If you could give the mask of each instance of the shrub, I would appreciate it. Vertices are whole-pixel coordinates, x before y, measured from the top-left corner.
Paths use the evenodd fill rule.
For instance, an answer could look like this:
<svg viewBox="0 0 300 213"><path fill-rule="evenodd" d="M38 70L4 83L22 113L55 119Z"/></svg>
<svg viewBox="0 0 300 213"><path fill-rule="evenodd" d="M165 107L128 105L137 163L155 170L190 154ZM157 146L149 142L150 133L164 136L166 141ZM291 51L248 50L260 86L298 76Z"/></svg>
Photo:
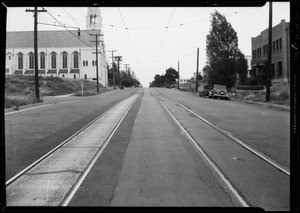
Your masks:
<svg viewBox="0 0 300 213"><path fill-rule="evenodd" d="M5 97L5 108L9 108L15 106L20 106L30 104L41 102L42 101L38 101L34 95L24 96L26 95L8 95L6 96Z"/></svg>
<svg viewBox="0 0 300 213"><path fill-rule="evenodd" d="M264 88L264 86L262 85L249 86L245 85L247 86L237 86L236 89L241 90L263 90Z"/></svg>

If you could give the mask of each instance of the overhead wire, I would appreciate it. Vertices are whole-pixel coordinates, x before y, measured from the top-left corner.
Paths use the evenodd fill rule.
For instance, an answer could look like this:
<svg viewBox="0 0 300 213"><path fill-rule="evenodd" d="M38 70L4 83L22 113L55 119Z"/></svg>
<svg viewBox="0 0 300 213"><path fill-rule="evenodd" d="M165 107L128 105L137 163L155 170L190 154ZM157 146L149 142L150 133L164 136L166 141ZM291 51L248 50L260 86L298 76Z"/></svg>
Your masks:
<svg viewBox="0 0 300 213"><path fill-rule="evenodd" d="M139 61L136 55L133 45L132 41L129 34L128 29L126 26L125 22L119 7L118 6L118 10L121 17L123 23L126 30L127 35L130 42L133 53L136 60L139 65Z"/></svg>
<svg viewBox="0 0 300 213"><path fill-rule="evenodd" d="M77 37L79 36L74 35L70 30L65 27L65 25L64 25L58 20L48 11L46 12L54 19L62 26L71 34L76 38L86 45L90 47L95 50L95 48L91 46L79 38Z"/></svg>

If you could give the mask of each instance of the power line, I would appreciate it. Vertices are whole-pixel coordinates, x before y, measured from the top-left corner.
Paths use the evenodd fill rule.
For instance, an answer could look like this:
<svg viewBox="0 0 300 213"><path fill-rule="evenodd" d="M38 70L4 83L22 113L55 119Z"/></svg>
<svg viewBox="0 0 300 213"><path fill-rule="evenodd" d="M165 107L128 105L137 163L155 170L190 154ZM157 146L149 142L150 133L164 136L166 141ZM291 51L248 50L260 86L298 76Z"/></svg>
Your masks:
<svg viewBox="0 0 300 213"><path fill-rule="evenodd" d="M48 14L53 18L62 26L70 33L76 38L86 45L90 47L95 50L95 48L91 46L79 38L77 38L79 37L75 35L69 30L59 21L50 13L47 11Z"/></svg>
<svg viewBox="0 0 300 213"><path fill-rule="evenodd" d="M164 41L166 33L172 18L176 7L174 7L174 8L171 15L167 25L167 27L165 27L165 29L163 37L161 42L160 45L158 52L154 60L155 62L161 50L162 45ZM154 66L152 66L151 71L153 67Z"/></svg>
<svg viewBox="0 0 300 213"><path fill-rule="evenodd" d="M124 20L121 12L119 8L118 9L119 13L123 22L125 29L126 27L126 32L130 42L132 50L136 60L137 60L137 63L139 63L137 58L136 55L135 51L133 47L132 41L130 37L129 33Z"/></svg>

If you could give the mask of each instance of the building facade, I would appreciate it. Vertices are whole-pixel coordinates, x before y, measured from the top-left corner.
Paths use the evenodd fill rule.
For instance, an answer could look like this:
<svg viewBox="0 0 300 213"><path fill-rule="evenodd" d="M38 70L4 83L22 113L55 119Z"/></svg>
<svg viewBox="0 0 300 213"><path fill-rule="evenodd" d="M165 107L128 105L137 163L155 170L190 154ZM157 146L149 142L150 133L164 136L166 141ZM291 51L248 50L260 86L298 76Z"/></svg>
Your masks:
<svg viewBox="0 0 300 213"><path fill-rule="evenodd" d="M289 22L285 22L283 19L280 23L272 28L272 58L271 62L272 66L271 74L271 78L273 82L280 81L289 82L290 76L290 29ZM264 72L266 72L268 64L268 29L265 29L261 34L256 37L251 38L252 53L251 68L252 68L251 75L255 76Z"/></svg>
<svg viewBox="0 0 300 213"><path fill-rule="evenodd" d="M96 47L95 38L94 34L103 34L100 8L94 7L89 7L87 11L86 22L86 30L70 30L48 31L38 31L38 66L39 76L48 76L72 78L78 78L91 80L96 78L96 58L95 51ZM34 31L19 31L17 32L7 32L6 41L6 74L34 75L35 70L34 55ZM105 45L103 41L103 35L97 38L102 42L98 42L98 72L99 82L104 86L106 86L108 81L106 55Z"/></svg>

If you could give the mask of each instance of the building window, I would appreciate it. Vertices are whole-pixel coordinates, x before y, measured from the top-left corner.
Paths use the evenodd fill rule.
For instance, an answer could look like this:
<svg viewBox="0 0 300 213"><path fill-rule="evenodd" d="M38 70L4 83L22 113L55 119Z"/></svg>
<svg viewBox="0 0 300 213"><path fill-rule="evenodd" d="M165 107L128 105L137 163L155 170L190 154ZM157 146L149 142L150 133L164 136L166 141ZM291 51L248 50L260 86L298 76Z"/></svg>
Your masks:
<svg viewBox="0 0 300 213"><path fill-rule="evenodd" d="M278 38L276 41L276 49L278 52L279 47L278 46Z"/></svg>
<svg viewBox="0 0 300 213"><path fill-rule="evenodd" d="M62 77L64 78L65 76L63 73Z"/></svg>
<svg viewBox="0 0 300 213"><path fill-rule="evenodd" d="M268 55L268 45L266 45L266 55Z"/></svg>
<svg viewBox="0 0 300 213"><path fill-rule="evenodd" d="M67 66L67 54L68 53L64 52L62 54L62 68L65 68L66 70Z"/></svg>
<svg viewBox="0 0 300 213"><path fill-rule="evenodd" d="M18 53L18 69L23 69L23 54L22 53Z"/></svg>
<svg viewBox="0 0 300 213"><path fill-rule="evenodd" d="M88 61L86 61L86 66L88 66Z"/></svg>
<svg viewBox="0 0 300 213"><path fill-rule="evenodd" d="M11 56L9 56L9 60L11 60Z"/></svg>
<svg viewBox="0 0 300 213"><path fill-rule="evenodd" d="M278 77L282 77L283 73L282 72L282 61L279 61L278 64Z"/></svg>
<svg viewBox="0 0 300 213"><path fill-rule="evenodd" d="M45 69L45 54L43 51L40 55L40 67L41 69Z"/></svg>
<svg viewBox="0 0 300 213"><path fill-rule="evenodd" d="M85 66L85 61L83 61L83 66Z"/></svg>
<svg viewBox="0 0 300 213"><path fill-rule="evenodd" d="M34 55L31 51L31 53L29 53L29 69L34 69Z"/></svg>
<svg viewBox="0 0 300 213"><path fill-rule="evenodd" d="M94 59L92 62L92 66L96 65L94 63Z"/></svg>
<svg viewBox="0 0 300 213"><path fill-rule="evenodd" d="M73 68L78 68L78 52L74 52L73 57Z"/></svg>
<svg viewBox="0 0 300 213"><path fill-rule="evenodd" d="M282 40L283 39L279 38L279 48L282 49Z"/></svg>
<svg viewBox="0 0 300 213"><path fill-rule="evenodd" d="M263 47L263 55L265 55L265 44Z"/></svg>
<svg viewBox="0 0 300 213"><path fill-rule="evenodd" d="M274 62L271 66L271 78L273 79L275 76L275 69Z"/></svg>
<svg viewBox="0 0 300 213"><path fill-rule="evenodd" d="M273 52L275 52L275 41L273 41Z"/></svg>
<svg viewBox="0 0 300 213"><path fill-rule="evenodd" d="M85 73L84 78L87 79L87 74L86 75Z"/></svg>
<svg viewBox="0 0 300 213"><path fill-rule="evenodd" d="M53 52L51 54L51 67L52 69L56 69L56 54L57 53Z"/></svg>
<svg viewBox="0 0 300 213"><path fill-rule="evenodd" d="M254 55L255 51L253 49L252 54L254 60L255 58L255 53Z"/></svg>
<svg viewBox="0 0 300 213"><path fill-rule="evenodd" d="M73 77L74 77L75 80L76 78L76 74L75 73Z"/></svg>

